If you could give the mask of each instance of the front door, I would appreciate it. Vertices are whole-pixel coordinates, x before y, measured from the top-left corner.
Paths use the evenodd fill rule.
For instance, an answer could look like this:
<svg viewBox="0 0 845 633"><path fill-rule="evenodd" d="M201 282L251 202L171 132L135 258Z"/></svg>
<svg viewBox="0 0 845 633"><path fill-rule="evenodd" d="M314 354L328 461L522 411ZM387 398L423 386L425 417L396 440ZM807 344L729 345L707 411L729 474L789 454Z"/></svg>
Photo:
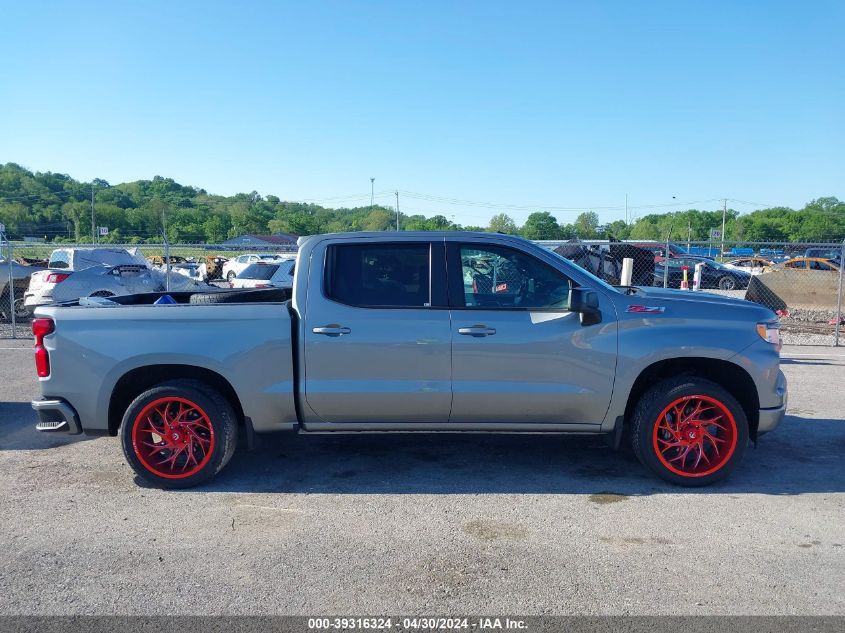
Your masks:
<svg viewBox="0 0 845 633"><path fill-rule="evenodd" d="M617 335L615 312L602 302L603 322L593 325L581 326L579 315L568 310L569 288L579 285L558 269L528 252L504 245L447 242L449 299L452 310L452 332L453 398L450 422L456 424L513 423L540 425L547 424L601 424L609 404L615 375Z"/></svg>
<svg viewBox="0 0 845 633"><path fill-rule="evenodd" d="M451 363L449 315L445 297L445 259L443 242L409 241L391 243L364 241L332 244L312 257L304 332L305 344L304 382L306 403L311 412L305 410L306 424L312 428L321 423L370 428L392 425L447 423L451 404Z"/></svg>

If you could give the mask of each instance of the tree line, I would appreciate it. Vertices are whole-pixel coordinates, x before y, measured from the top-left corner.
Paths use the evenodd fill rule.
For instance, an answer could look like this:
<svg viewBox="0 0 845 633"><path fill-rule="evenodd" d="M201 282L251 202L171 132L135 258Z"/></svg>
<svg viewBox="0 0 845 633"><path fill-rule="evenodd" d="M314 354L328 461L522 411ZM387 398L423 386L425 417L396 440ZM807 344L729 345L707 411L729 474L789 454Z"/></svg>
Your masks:
<svg viewBox="0 0 845 633"><path fill-rule="evenodd" d="M93 190L96 225L109 227L109 235L100 240L109 243L161 243L165 224L167 237L171 243L217 243L245 234L288 233L298 235L346 231L383 231L396 229L396 210L382 206L328 208L315 204L285 201L274 195L260 196L256 191L228 196L209 194L206 190L180 184L169 178L162 177L112 185L105 181L80 182L64 174L31 171L14 163L0 164L0 223L5 225L10 240L33 236L55 242L91 242L91 196ZM443 215L432 216L399 214L401 230L477 230L518 234L530 239L626 239L663 240L671 233L673 241L707 240L712 229L722 229L722 210L692 210L645 215L630 223L620 220L602 224L597 213L588 209L578 214L572 223L562 223L548 211L532 212L520 227L506 212L493 215L487 226L460 226ZM838 241L845 237L845 204L834 197L822 197L809 202L800 210L777 206L744 214L732 209L727 210L725 239L743 241Z"/></svg>

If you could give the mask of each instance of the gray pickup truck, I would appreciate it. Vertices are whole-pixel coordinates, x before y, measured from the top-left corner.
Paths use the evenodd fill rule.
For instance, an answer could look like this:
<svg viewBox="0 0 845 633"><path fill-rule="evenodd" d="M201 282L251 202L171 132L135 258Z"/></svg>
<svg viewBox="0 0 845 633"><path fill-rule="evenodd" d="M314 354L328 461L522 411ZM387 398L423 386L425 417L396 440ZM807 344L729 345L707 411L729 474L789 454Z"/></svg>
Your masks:
<svg viewBox="0 0 845 633"><path fill-rule="evenodd" d="M521 238L496 233L406 233L325 234L300 239L293 289L171 293L165 305L155 304L162 292L37 308L33 326L36 362L43 398L33 402L40 431L120 435L127 461L141 478L161 487L189 487L211 479L231 459L241 424L250 445L259 432L500 432L602 434L616 448L626 434L642 463L665 481L697 487L725 478L740 462L749 441L775 428L784 416L788 390L778 362L780 345L775 314L757 304L703 293L608 285L564 258Z"/></svg>

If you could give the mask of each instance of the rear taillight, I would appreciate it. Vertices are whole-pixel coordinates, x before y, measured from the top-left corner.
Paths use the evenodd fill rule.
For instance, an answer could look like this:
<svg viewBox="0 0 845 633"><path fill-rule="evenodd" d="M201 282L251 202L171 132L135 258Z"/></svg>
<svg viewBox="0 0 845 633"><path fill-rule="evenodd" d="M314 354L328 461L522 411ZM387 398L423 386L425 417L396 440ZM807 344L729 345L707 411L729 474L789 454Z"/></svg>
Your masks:
<svg viewBox="0 0 845 633"><path fill-rule="evenodd" d="M44 337L54 332L55 328L53 320L48 318L37 318L32 321L32 330L35 340L35 358L37 373L38 377L48 377L50 373L49 355L47 350L44 346Z"/></svg>
<svg viewBox="0 0 845 633"><path fill-rule="evenodd" d="M253 287L255 288L268 288L272 287L268 284L258 284Z"/></svg>
<svg viewBox="0 0 845 633"><path fill-rule="evenodd" d="M47 275L46 280L47 283L53 283L55 284L60 283L65 280L70 276L68 273L51 273Z"/></svg>

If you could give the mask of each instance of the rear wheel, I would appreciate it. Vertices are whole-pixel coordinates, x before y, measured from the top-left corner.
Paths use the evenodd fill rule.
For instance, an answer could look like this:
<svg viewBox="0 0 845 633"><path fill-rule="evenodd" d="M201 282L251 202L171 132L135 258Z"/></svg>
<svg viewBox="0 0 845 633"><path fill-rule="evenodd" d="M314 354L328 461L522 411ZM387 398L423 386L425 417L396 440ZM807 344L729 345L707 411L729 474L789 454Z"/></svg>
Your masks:
<svg viewBox="0 0 845 633"><path fill-rule="evenodd" d="M736 287L736 281L733 277L729 276L722 276L718 281L718 285L719 289L724 290L734 290Z"/></svg>
<svg viewBox="0 0 845 633"><path fill-rule="evenodd" d="M228 462L234 453L237 435L236 417L228 401L201 382L190 380L176 380L163 383L146 391L133 400L123 416L121 431L122 446L127 461L139 477L152 484L164 488L187 488L201 484L215 476Z"/></svg>
<svg viewBox="0 0 845 633"><path fill-rule="evenodd" d="M725 389L710 381L692 376L663 381L644 394L635 408L632 420L632 443L634 451L642 463L660 477L671 483L686 486L701 486L711 484L728 476L742 459L748 439L748 422L742 407Z"/></svg>

